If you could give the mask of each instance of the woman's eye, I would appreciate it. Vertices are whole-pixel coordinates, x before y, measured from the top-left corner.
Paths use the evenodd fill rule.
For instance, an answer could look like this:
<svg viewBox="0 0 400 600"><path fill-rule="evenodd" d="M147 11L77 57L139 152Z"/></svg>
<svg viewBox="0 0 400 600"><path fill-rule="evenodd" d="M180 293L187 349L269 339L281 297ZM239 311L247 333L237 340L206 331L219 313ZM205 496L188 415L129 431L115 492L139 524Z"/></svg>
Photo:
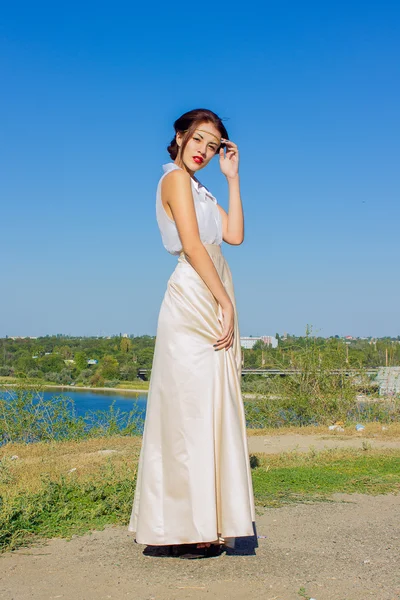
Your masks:
<svg viewBox="0 0 400 600"><path fill-rule="evenodd" d="M214 146L209 146L210 149L214 152L216 151L216 147ZM199 138L193 137L193 140L196 141L200 142L203 141Z"/></svg>

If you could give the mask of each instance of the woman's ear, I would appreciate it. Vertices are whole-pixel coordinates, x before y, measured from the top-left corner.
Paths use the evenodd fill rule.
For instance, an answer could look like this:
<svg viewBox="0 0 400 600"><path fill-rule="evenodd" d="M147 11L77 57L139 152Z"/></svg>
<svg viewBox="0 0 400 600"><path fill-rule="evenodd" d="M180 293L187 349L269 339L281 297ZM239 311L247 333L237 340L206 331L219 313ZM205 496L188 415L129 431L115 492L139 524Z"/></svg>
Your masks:
<svg viewBox="0 0 400 600"><path fill-rule="evenodd" d="M182 142L183 137L181 132L177 132L175 137L178 147L180 147Z"/></svg>

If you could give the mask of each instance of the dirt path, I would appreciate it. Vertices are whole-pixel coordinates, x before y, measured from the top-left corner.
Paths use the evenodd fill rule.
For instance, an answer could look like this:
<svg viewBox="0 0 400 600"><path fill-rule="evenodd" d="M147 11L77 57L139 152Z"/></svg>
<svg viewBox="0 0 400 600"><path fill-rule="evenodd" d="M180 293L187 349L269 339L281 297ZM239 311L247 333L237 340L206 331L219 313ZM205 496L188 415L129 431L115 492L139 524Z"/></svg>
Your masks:
<svg viewBox="0 0 400 600"><path fill-rule="evenodd" d="M216 558L190 561L173 558L146 557L142 553L144 547L134 543L133 535L124 527L110 527L71 540L53 539L42 545L5 554L0 557L0 598L6 600L107 600L121 600L129 598L137 600L245 600L249 599L276 600L299 600L301 587L316 600L398 600L400 596L400 584L398 580L400 503L397 496L334 495L336 502L289 506L277 509L269 509L257 518L257 531L260 544L253 555L246 555L246 545L239 546L237 553Z"/></svg>
<svg viewBox="0 0 400 600"><path fill-rule="evenodd" d="M258 452L272 454L296 450L300 452L308 452L312 447L316 450L320 450L336 448L363 448L363 443L367 444L371 449L386 448L400 449L400 440L386 440L362 437L361 433L359 436L348 437L336 435L311 435L289 434L282 435L262 436L253 435L248 438L249 448L249 452Z"/></svg>

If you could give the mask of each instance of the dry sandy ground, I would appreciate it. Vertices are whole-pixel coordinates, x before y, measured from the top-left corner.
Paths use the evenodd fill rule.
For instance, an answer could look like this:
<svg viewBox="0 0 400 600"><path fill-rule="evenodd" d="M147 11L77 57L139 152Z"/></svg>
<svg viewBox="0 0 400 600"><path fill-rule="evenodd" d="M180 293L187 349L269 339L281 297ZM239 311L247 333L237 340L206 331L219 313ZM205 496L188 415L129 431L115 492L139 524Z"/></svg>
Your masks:
<svg viewBox="0 0 400 600"><path fill-rule="evenodd" d="M135 544L133 536L125 527L110 527L71 540L53 539L38 547L19 550L0 556L0 598L7 600L101 600L105 599L170 600L243 600L252 599L275 600L299 600L301 587L316 600L396 600L400 599L399 564L399 497L393 496L334 495L336 502L299 505L267 510L257 518L257 532L259 545L254 554L245 555L249 547L242 543L232 555L191 561L174 558L149 557L142 554L143 546Z"/></svg>
<svg viewBox="0 0 400 600"><path fill-rule="evenodd" d="M360 434L349 437L342 436L330 433L329 435L313 435L287 434L268 436L259 436L253 435L248 438L249 451L270 454L293 451L304 452L308 452L312 447L316 450L320 450L336 448L354 448L363 449L363 444L367 444L372 449L389 448L400 449L400 439L390 440L367 438Z"/></svg>

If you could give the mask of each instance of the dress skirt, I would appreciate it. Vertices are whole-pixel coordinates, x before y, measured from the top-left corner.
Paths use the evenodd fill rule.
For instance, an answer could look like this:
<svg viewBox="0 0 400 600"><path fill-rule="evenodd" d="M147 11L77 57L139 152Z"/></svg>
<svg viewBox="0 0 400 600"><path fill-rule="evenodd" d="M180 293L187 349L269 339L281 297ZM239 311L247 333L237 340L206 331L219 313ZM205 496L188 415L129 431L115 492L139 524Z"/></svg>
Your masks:
<svg viewBox="0 0 400 600"><path fill-rule="evenodd" d="M138 543L150 545L166 545L214 541L220 538L231 538L254 535L255 511L247 442L244 410L241 392L241 348L233 285L230 269L218 245L204 244L235 307L235 330L233 347L215 351L213 345L222 334L222 313L220 305L181 251L176 268L169 279L159 315L152 371L150 380L142 444L138 466L136 487L128 530L136 533L135 539Z"/></svg>

